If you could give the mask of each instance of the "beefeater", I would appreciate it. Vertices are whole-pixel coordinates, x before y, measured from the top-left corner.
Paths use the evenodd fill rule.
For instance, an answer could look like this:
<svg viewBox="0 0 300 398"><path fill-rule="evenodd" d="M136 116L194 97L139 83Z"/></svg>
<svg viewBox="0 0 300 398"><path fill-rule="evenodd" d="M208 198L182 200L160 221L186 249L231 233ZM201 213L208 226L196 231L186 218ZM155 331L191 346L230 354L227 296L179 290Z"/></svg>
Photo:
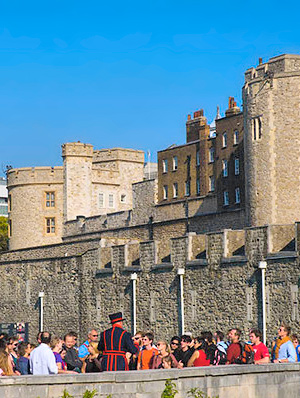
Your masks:
<svg viewBox="0 0 300 398"><path fill-rule="evenodd" d="M98 350L103 352L102 362L102 370L106 371L129 370L128 363L126 357L126 352L129 352L133 354L137 354L138 350L134 345L131 336L127 331L123 329L123 317L122 312L118 312L110 315L109 316L112 326L110 329L108 329L101 333L99 342L98 346Z"/></svg>

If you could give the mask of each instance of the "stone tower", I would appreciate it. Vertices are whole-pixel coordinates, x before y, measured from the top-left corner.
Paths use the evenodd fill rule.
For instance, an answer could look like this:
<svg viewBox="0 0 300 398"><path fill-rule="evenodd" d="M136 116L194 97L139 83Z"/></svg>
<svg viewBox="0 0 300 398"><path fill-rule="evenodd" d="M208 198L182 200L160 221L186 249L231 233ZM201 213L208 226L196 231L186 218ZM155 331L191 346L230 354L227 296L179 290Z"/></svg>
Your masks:
<svg viewBox="0 0 300 398"><path fill-rule="evenodd" d="M287 224L299 220L300 212L300 55L282 55L271 59L266 63L262 63L261 58L258 67L248 69L245 74L245 83L243 89L244 117L244 136L246 192L246 225L255 226L267 224Z"/></svg>
<svg viewBox="0 0 300 398"><path fill-rule="evenodd" d="M87 217L91 215L92 209L92 172L93 150L93 145L77 142L79 143L67 143L62 145L62 151L64 175L64 221L76 219L77 216L82 215Z"/></svg>

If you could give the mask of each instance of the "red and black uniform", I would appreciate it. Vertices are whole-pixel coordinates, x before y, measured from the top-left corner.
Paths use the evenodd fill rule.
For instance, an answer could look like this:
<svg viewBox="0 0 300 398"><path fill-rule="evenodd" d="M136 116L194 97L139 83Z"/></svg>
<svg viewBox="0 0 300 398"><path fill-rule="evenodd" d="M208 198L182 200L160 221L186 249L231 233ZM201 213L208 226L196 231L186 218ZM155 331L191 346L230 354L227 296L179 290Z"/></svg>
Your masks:
<svg viewBox="0 0 300 398"><path fill-rule="evenodd" d="M108 329L101 333L99 342L98 346L98 350L103 352L102 363L102 370L106 371L129 370L128 363L126 357L126 352L129 352L133 354L137 354L138 350L134 345L130 334L125 330L118 326L113 325L112 328Z"/></svg>

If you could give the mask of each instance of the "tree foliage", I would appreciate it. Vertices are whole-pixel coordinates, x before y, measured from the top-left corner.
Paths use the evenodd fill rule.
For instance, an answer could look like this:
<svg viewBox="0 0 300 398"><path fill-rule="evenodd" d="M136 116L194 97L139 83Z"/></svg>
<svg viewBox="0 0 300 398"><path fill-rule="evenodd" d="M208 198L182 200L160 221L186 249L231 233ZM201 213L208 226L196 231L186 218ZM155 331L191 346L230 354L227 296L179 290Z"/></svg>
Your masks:
<svg viewBox="0 0 300 398"><path fill-rule="evenodd" d="M8 250L8 221L6 217L0 216L0 252L3 251Z"/></svg>

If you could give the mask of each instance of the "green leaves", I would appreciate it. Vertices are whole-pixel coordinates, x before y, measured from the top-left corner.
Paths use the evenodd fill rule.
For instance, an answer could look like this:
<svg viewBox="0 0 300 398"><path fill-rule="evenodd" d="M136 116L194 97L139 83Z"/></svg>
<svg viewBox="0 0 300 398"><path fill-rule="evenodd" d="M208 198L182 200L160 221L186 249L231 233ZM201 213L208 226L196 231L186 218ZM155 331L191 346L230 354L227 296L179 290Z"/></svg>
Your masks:
<svg viewBox="0 0 300 398"><path fill-rule="evenodd" d="M91 390L86 390L84 393L83 398L94 398L96 396L97 392L97 390L93 389L95 390L89 391ZM74 396L69 394L65 388L63 392L62 398L74 398ZM112 396L107 396L110 397Z"/></svg>
<svg viewBox="0 0 300 398"><path fill-rule="evenodd" d="M175 396L178 392L177 388L176 390L176 385L171 379L167 379L165 384L165 388L161 395L161 398L174 398Z"/></svg>
<svg viewBox="0 0 300 398"><path fill-rule="evenodd" d="M0 216L0 252L3 251L8 250L8 221L6 217Z"/></svg>
<svg viewBox="0 0 300 398"><path fill-rule="evenodd" d="M83 398L94 398L96 396L97 392L95 389L91 391L90 390L86 390L83 396Z"/></svg>

